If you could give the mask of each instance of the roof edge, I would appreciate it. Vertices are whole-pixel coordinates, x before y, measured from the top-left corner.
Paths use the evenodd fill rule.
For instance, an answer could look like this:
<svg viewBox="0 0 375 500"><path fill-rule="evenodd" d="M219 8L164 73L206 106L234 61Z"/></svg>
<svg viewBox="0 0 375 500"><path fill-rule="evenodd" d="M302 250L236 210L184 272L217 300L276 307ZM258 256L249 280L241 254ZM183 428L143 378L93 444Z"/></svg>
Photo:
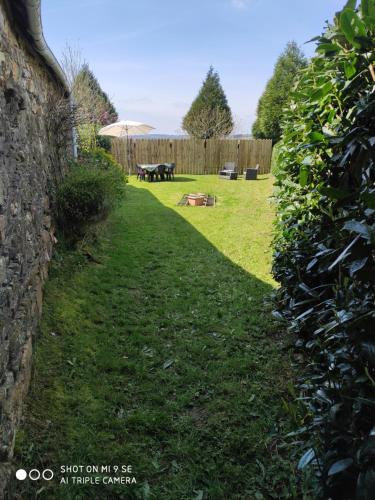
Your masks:
<svg viewBox="0 0 375 500"><path fill-rule="evenodd" d="M31 44L35 52L39 55L55 78L63 87L66 92L69 92L69 86L64 73L59 63L49 47L44 37L41 16L41 0L19 0L15 2L11 0L8 4L11 11L22 33Z"/></svg>

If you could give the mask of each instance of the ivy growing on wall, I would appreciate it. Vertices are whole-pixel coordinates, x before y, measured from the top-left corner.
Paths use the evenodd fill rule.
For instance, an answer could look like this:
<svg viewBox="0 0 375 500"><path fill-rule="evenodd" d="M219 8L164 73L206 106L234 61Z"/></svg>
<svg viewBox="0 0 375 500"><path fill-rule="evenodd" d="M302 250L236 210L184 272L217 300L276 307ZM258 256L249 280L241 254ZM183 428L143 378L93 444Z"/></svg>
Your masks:
<svg viewBox="0 0 375 500"><path fill-rule="evenodd" d="M304 363L303 375L299 381L300 398L307 410L298 433L304 448L301 452L300 469L309 467L316 473L315 496L320 498L369 500L375 498L375 66L375 0L350 1L316 40L318 53L301 75L285 120L277 177L277 212L273 275L281 284L277 307L296 335L296 349Z"/></svg>

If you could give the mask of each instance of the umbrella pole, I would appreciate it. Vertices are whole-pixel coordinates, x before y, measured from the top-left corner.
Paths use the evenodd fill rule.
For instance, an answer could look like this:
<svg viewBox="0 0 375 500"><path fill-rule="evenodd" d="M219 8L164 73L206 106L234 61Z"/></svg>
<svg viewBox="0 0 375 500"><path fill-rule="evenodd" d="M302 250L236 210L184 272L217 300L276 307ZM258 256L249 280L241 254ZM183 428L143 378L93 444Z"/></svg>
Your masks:
<svg viewBox="0 0 375 500"><path fill-rule="evenodd" d="M131 166L130 162L131 158L129 147L129 141L128 130L126 130L127 151L128 167L128 174L130 178L131 172Z"/></svg>

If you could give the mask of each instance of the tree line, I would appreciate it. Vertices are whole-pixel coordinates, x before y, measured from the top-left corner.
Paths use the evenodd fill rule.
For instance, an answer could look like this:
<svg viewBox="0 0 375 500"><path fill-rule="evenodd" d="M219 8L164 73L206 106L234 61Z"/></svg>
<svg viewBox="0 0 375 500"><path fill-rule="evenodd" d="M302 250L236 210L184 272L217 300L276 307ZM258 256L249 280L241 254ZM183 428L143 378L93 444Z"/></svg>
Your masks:
<svg viewBox="0 0 375 500"><path fill-rule="evenodd" d="M98 80L87 62L83 60L80 51L68 46L63 53L62 64L74 101L75 111L75 123L77 127L80 147L87 150L96 146L109 147L109 138L98 136L97 132L102 127L118 121L118 113L112 101L106 92L102 89ZM258 103L257 110L257 118L252 128L253 137L261 139L272 139L274 143L278 142L281 136L281 118L297 76L300 70L306 67L307 60L295 42L290 42L276 63L273 76L267 83L265 90ZM199 139L205 139L225 137L233 132L235 125L235 121L224 90L221 83L219 74L211 65L196 97L182 121L182 128L189 136Z"/></svg>
<svg viewBox="0 0 375 500"><path fill-rule="evenodd" d="M99 146L110 149L110 142L109 138L98 135L99 128L118 121L118 113L112 101L106 92L102 89L100 84L87 62L82 57L80 50L67 46L63 54L61 63L68 83L73 101L73 120L77 131L79 147L81 151L87 151Z"/></svg>

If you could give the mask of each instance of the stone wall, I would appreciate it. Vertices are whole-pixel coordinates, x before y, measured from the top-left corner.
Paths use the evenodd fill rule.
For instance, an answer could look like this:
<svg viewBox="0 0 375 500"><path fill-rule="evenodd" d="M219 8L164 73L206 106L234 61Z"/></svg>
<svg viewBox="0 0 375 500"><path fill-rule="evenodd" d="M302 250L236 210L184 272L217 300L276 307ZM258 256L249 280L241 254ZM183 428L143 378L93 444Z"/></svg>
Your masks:
<svg viewBox="0 0 375 500"><path fill-rule="evenodd" d="M54 187L61 177L71 146L68 131L58 134L53 133L53 103L66 100L66 91L61 83L34 49L30 39L25 37L19 24L4 0L0 0L0 223L0 463L0 492L8 473L6 464L12 457L16 429L21 415L22 403L29 385L33 338L42 311L42 287L47 275L48 264L51 258L54 236L53 219L51 215L51 197Z"/></svg>

